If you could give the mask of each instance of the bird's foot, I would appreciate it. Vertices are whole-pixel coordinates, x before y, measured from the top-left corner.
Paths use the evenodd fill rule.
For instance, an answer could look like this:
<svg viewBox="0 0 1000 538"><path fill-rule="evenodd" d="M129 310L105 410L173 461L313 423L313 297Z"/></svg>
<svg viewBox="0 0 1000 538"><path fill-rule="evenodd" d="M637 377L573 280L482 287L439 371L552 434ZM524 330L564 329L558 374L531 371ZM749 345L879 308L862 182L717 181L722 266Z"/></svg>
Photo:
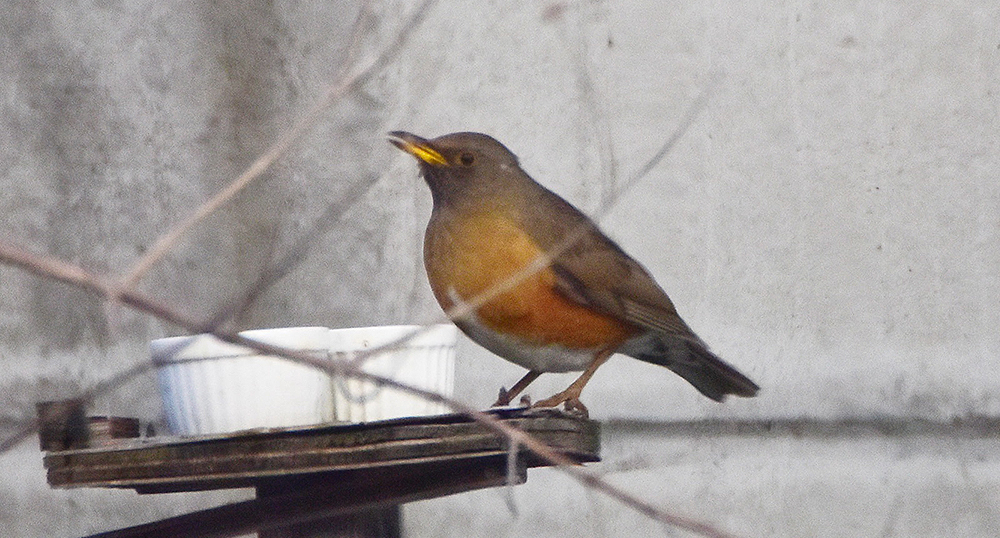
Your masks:
<svg viewBox="0 0 1000 538"><path fill-rule="evenodd" d="M511 396L510 392L501 387L497 401L492 404L491 407L503 407L509 405L511 400ZM519 405L522 407L532 407L530 395L524 394L519 400Z"/></svg>
<svg viewBox="0 0 1000 538"><path fill-rule="evenodd" d="M492 407L505 406L509 405L512 399L522 393L527 386L539 376L541 372L530 370L509 390L501 387L498 399ZM522 397L521 405L530 405L530 399L526 403Z"/></svg>
<svg viewBox="0 0 1000 538"><path fill-rule="evenodd" d="M568 412L579 415L585 418L589 418L589 413L586 407L579 399L579 391L574 391L568 389L549 398L539 401L532 406L533 408L548 407L556 407L564 403L564 409Z"/></svg>
<svg viewBox="0 0 1000 538"><path fill-rule="evenodd" d="M584 418L589 418L589 412L585 405L577 398L567 400L564 404L564 409L569 413L578 415Z"/></svg>

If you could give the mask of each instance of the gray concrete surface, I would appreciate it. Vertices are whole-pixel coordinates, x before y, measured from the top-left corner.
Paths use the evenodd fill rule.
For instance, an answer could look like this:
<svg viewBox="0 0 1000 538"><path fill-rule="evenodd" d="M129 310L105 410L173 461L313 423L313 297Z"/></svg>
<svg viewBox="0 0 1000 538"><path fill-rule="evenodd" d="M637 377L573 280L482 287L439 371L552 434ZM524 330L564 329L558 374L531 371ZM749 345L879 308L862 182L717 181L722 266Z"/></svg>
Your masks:
<svg viewBox="0 0 1000 538"><path fill-rule="evenodd" d="M696 332L763 386L760 397L717 406L666 371L618 357L599 371L583 396L595 418L609 421L601 473L650 501L747 536L993 536L999 534L997 434L960 434L943 428L915 435L871 429L840 435L662 436L654 425L689 419L928 419L946 424L955 417L1000 415L1000 40L997 2L639 2L439 2L391 65L335 107L261 182L203 225L142 283L142 289L199 316L214 312L315 225L330 205L351 197L346 212L326 228L300 266L237 318L239 328L317 324L335 326L428 321L438 314L421 273L419 242L430 199L411 161L385 144L381 133L398 128L432 136L458 130L487 131L508 144L531 174L587 211L593 211L670 137L695 97L717 79L706 107L670 155L603 216L601 225L661 281ZM346 61L360 3L288 2L4 2L0 28L0 239L67 259L112 277L126 270L161 234L226 184L314 102ZM177 329L10 268L0 267L0 427L6 436L32 417L34 401L72 395L146 358L145 342ZM404 523L414 536L640 536L668 531L551 471L538 471L512 493L514 514L500 489L410 505ZM48 490L33 438L0 456L0 525L9 536L77 536L243 497L245 493L143 497L126 492ZM497 379L515 381L521 371L462 341L457 396L483 407L494 398ZM373 3L356 51L367 59L392 39L414 2ZM100 399L98 409L160 415L151 373ZM565 387L570 378L547 375L530 391L538 398ZM650 429L620 426L638 420Z"/></svg>

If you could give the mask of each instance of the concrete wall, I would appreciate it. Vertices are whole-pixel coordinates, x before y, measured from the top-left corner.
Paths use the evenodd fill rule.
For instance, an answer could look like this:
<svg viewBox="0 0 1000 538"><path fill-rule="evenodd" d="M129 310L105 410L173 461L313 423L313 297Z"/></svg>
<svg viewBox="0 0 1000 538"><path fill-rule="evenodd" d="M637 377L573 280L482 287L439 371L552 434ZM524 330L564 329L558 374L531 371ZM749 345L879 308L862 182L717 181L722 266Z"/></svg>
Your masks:
<svg viewBox="0 0 1000 538"><path fill-rule="evenodd" d="M602 219L602 226L658 278L696 332L764 387L757 399L714 405L667 371L617 357L599 371L583 396L594 417L606 422L604 462L593 468L642 497L748 536L992 536L1000 532L1000 470L996 432L948 427L954 418L1000 414L1000 157L1000 6L994 2L644 2L440 2L387 69L335 107L262 181L201 227L143 282L143 289L193 313L212 314L349 194L350 208L321 235L301 266L237 318L237 327L421 322L438 315L421 270L419 242L430 201L411 161L385 144L381 133L399 128L431 136L459 130L487 131L508 144L531 175L591 212L671 135L697 94L718 79L706 107L670 155ZM1 237L113 276L123 271L163 232L230 180L313 103L343 64L359 7L349 2L99 2L52 5L5 1L0 29L0 212L7 217ZM145 359L145 341L175 331L161 323L9 268L0 268L0 425L9 433L32 415L33 401L70 395ZM551 471L532 471L527 484L511 491L517 513L510 513L504 491L494 490L413 504L405 512L412 536L524 536L618 536L657 533L661 527ZM33 438L0 457L0 523L13 536L72 536L136 523L239 497L245 493L140 497L126 492L48 490ZM465 341L459 347L458 396L479 406L491 403L498 379L515 380L522 372ZM366 58L392 39L413 2L372 5L358 50ZM671 422L692 419L766 421L801 418L812 426L748 434L718 428L678 434ZM151 374L101 399L100 410L160 414ZM564 387L571 378L552 375L541 378L530 392L538 399Z"/></svg>

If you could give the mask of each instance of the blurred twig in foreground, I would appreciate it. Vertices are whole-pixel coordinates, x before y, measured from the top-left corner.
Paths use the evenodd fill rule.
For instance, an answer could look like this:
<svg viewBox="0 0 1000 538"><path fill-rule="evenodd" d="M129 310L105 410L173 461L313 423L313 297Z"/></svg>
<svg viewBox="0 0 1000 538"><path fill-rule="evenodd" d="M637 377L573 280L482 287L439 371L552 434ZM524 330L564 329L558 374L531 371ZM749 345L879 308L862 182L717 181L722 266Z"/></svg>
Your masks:
<svg viewBox="0 0 1000 538"><path fill-rule="evenodd" d="M522 445L545 461L558 467L585 485L600 491L647 516L665 524L689 530L708 537L723 538L733 536L705 523L670 513L607 482L599 476L580 467L523 431L500 422L496 418L478 411L465 404L432 392L403 384L389 378L365 373L354 365L333 364L304 352L286 349L245 338L235 333L216 329L208 332L219 339L251 348L266 354L276 355L335 374L357 378L411 393L446 405L454 411L464 414L500 433L514 443ZM0 263L16 266L41 277L59 281L91 292L106 299L119 302L195 333L204 332L203 324L142 293L121 289L82 268L52 257L39 256L9 244L0 243Z"/></svg>

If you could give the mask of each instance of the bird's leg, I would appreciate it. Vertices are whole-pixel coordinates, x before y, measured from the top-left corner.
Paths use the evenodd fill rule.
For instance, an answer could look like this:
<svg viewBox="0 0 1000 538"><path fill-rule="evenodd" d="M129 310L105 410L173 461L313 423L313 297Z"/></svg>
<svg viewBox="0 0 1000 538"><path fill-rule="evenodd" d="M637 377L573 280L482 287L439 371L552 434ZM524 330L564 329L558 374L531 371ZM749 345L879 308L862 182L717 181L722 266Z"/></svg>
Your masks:
<svg viewBox="0 0 1000 538"><path fill-rule="evenodd" d="M555 407L563 403L566 403L566 409L579 411L586 417L588 413L587 408L580 402L579 398L583 388L589 381L597 369L612 356L614 349L610 348L599 351L583 373L565 390L549 398L535 403L532 407Z"/></svg>
<svg viewBox="0 0 1000 538"><path fill-rule="evenodd" d="M501 387L499 398L493 405L493 407L502 406L506 406L531 383L540 376L542 372L533 370L529 370L510 390L505 390Z"/></svg>

